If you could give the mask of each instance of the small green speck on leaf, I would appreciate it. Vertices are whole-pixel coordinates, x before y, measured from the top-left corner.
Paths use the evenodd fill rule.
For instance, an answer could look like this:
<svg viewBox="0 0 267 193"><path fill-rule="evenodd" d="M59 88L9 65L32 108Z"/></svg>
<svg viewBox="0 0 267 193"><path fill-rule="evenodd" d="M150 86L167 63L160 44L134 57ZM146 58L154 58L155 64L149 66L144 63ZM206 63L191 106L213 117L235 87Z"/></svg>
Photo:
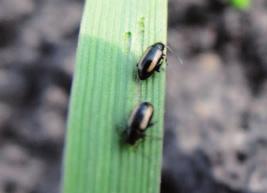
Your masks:
<svg viewBox="0 0 267 193"><path fill-rule="evenodd" d="M139 27L141 32L144 32L145 26L145 18L143 17L141 17L139 21Z"/></svg>

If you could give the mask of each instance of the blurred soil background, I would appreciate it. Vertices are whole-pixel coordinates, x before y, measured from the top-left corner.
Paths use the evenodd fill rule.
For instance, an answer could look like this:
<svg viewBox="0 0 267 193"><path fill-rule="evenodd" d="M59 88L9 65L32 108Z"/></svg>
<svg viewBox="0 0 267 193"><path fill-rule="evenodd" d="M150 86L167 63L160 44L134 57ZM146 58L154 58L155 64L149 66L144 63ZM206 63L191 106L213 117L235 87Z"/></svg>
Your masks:
<svg viewBox="0 0 267 193"><path fill-rule="evenodd" d="M253 0L250 10L240 11L227 5L226 0L169 0L169 44L183 60L183 64L178 64L171 53L169 57L167 87L164 156L162 184L162 193L267 193L267 187L267 51L267 0ZM59 193L59 186L66 115L73 71L79 26L84 0L0 0L0 193Z"/></svg>

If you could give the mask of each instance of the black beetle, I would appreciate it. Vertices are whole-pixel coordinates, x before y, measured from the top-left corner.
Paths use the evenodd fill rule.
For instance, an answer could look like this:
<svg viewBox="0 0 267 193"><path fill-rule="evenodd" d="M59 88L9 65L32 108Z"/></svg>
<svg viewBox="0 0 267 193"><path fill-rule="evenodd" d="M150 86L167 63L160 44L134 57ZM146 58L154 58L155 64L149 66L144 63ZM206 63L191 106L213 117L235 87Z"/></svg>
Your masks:
<svg viewBox="0 0 267 193"><path fill-rule="evenodd" d="M147 49L143 55L140 60L137 64L138 72L139 79L144 80L151 76L154 72L155 71L159 72L165 56L164 51L166 46L162 43L161 42L157 42L149 47Z"/></svg>
<svg viewBox="0 0 267 193"><path fill-rule="evenodd" d="M125 142L124 140L124 142L130 145L134 145L139 139L143 139L145 137L145 133L147 129L153 125L151 122L153 116L154 108L152 104L148 102L143 102L140 104L133 110L131 115L128 121L128 125L126 130L123 133Z"/></svg>

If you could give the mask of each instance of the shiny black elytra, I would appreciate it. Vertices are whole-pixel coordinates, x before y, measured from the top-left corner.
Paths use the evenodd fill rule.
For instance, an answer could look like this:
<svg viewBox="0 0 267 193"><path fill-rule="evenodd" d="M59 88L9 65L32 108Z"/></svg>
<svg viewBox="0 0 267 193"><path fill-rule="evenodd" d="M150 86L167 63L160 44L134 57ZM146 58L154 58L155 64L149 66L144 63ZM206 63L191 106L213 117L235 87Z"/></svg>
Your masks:
<svg viewBox="0 0 267 193"><path fill-rule="evenodd" d="M162 43L161 42L157 42L149 47L147 49L143 55L140 60L137 64L138 71L138 75L140 80L144 80L150 77L155 71L159 72L165 56L164 51L166 46Z"/></svg>
<svg viewBox="0 0 267 193"><path fill-rule="evenodd" d="M143 102L140 104L133 110L131 115L129 119L127 129L123 132L124 142L130 145L134 145L139 139L141 139L145 138L145 133L147 129L153 125L151 122L153 115L154 108L152 104L148 102Z"/></svg>

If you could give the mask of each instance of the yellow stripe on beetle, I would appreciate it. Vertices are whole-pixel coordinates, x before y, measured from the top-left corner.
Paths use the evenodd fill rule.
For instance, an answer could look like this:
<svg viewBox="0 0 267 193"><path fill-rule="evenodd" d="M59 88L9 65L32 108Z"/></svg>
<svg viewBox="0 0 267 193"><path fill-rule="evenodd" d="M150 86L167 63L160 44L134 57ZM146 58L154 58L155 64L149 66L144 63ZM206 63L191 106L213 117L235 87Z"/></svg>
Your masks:
<svg viewBox="0 0 267 193"><path fill-rule="evenodd" d="M145 138L145 133L147 129L148 128L152 126L152 125L151 121L153 116L154 108L152 104L148 102L142 102L133 110L129 119L127 128L124 131L124 142L130 145L134 145L138 140Z"/></svg>
<svg viewBox="0 0 267 193"><path fill-rule="evenodd" d="M142 120L140 124L140 129L145 130L148 126L150 122L151 116L152 118L153 110L152 106L148 106L145 112Z"/></svg>
<svg viewBox="0 0 267 193"><path fill-rule="evenodd" d="M164 51L166 46L163 43L159 42L158 42L147 48L147 49L139 61L137 65L139 79L144 80L148 78L156 71L158 71L159 72L161 64L163 63L163 60L165 56Z"/></svg>

